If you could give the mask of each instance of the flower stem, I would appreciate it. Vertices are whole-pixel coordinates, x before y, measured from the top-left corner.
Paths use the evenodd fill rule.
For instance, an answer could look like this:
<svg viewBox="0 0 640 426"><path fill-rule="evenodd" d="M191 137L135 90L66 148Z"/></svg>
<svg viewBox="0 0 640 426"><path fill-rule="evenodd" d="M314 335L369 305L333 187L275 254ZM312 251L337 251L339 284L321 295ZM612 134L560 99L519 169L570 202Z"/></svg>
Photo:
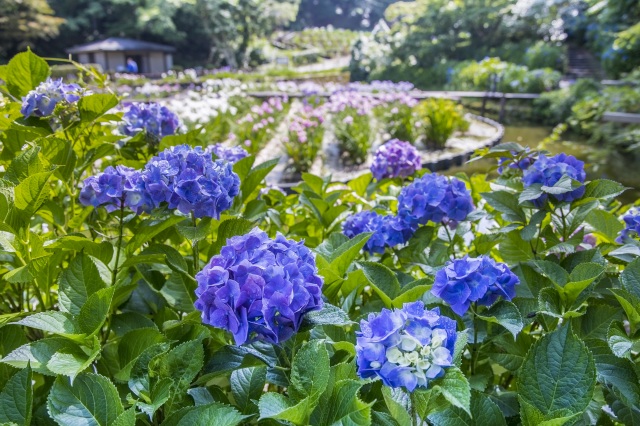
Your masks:
<svg viewBox="0 0 640 426"><path fill-rule="evenodd" d="M193 261L194 275L198 272L199 266L199 258L198 241L196 237L192 242L192 251ZM197 226L197 220L192 212L191 217L192 215L192 220L194 228L194 233L195 235L195 230Z"/></svg>
<svg viewBox="0 0 640 426"><path fill-rule="evenodd" d="M121 204L119 222L119 232L118 241L116 249L116 255L115 264L113 269L112 282L112 286L115 286L118 272L120 255L121 251L123 235L124 206L124 199L125 198L121 199Z"/></svg>
<svg viewBox="0 0 640 426"><path fill-rule="evenodd" d="M476 314L477 308L477 302L474 302L473 307L473 328L474 338L472 350L471 367L471 375L474 375L476 371L476 367L478 352L478 329L477 312Z"/></svg>
<svg viewBox="0 0 640 426"><path fill-rule="evenodd" d="M411 420L411 424L414 426L419 426L421 422L422 423L420 418L418 417L416 407L416 401L414 393L410 392L407 392L409 397L410 402L409 413Z"/></svg>

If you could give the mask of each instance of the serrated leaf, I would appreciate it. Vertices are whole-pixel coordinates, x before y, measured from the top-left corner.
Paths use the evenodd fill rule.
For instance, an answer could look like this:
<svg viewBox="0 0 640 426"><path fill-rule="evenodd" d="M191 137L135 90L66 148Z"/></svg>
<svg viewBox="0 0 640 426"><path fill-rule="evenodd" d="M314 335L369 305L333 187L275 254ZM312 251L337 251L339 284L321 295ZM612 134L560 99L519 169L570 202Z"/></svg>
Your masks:
<svg viewBox="0 0 640 426"><path fill-rule="evenodd" d="M47 401L48 410L52 418L60 424L68 426L110 426L124 411L118 392L113 384L105 376L89 373L78 375L72 386L67 378L61 377L57 378L49 394Z"/></svg>
<svg viewBox="0 0 640 426"><path fill-rule="evenodd" d="M615 197L623 193L627 188L617 182L610 180L604 179L600 179L589 182L586 186L584 197L582 198L595 198L610 199Z"/></svg>
<svg viewBox="0 0 640 426"><path fill-rule="evenodd" d="M5 70L6 76L5 80L9 91L15 97L20 98L28 94L28 92L34 89L42 82L46 80L50 73L50 69L46 61L39 57L29 50L28 51L19 53L10 60Z"/></svg>
<svg viewBox="0 0 640 426"><path fill-rule="evenodd" d="M195 310L194 305L196 299L195 292L197 285L195 281L191 276L184 273L177 272L173 272L163 286L160 292L171 306L176 309L187 313Z"/></svg>
<svg viewBox="0 0 640 426"><path fill-rule="evenodd" d="M324 341L317 340L313 340L304 344L300 350L296 353L293 363L291 373L289 394L293 401L300 401L306 398L310 398L310 403L314 404L319 398L324 391L328 384L330 367L329 362L329 355L326 349Z"/></svg>
<svg viewBox="0 0 640 426"><path fill-rule="evenodd" d="M89 122L95 120L106 113L118 104L118 99L116 95L105 93L97 93L84 96L78 101L78 108L82 121Z"/></svg>
<svg viewBox="0 0 640 426"><path fill-rule="evenodd" d="M306 314L304 318L305 322L312 326L324 325L345 326L355 324L350 319L347 313L343 310L335 306L328 303L324 303L323 308L318 311L312 311Z"/></svg>
<svg viewBox="0 0 640 426"><path fill-rule="evenodd" d="M360 251L364 246L370 237L372 233L364 233L358 235L342 244L331 252L331 258L327 258L330 264L329 268L338 276L341 277L345 274L356 258L360 255Z"/></svg>
<svg viewBox="0 0 640 426"><path fill-rule="evenodd" d="M90 295L85 303L83 304L77 319L78 325L80 330L88 335L94 335L100 331L109 314L111 309L111 305L115 290L114 286L107 288L101 289Z"/></svg>
<svg viewBox="0 0 640 426"><path fill-rule="evenodd" d="M387 307L392 307L392 299L398 295L400 291L400 284L395 274L387 267L381 264L373 262L359 262L360 265L365 276L378 296L380 297Z"/></svg>
<svg viewBox="0 0 640 426"><path fill-rule="evenodd" d="M569 326L564 326L554 332L543 337L536 343L527 355L518 376L518 388L521 398L546 415L559 410L568 410L572 413L579 413L586 409L593 394L596 381L594 360L586 345L575 336Z"/></svg>
<svg viewBox="0 0 640 426"><path fill-rule="evenodd" d="M208 426L212 425L219 426L237 426L247 417L242 415L232 407L218 403L212 403L212 404L183 408L174 413L163 422L160 426Z"/></svg>
<svg viewBox="0 0 640 426"><path fill-rule="evenodd" d="M31 175L26 178L15 187L14 194L14 199L15 207L31 217L40 207L48 196L50 189L48 182L53 172L43 172Z"/></svg>
<svg viewBox="0 0 640 426"><path fill-rule="evenodd" d="M15 323L24 326L63 336L71 337L75 335L82 334L76 324L72 316L66 313L57 311L49 311L32 314Z"/></svg>
<svg viewBox="0 0 640 426"><path fill-rule="evenodd" d="M308 425L308 419L315 405L307 398L302 400L295 405L283 395L273 392L269 392L262 395L258 404L260 415L260 419L272 418L273 419L287 421L299 426Z"/></svg>
<svg viewBox="0 0 640 426"><path fill-rule="evenodd" d="M250 414L254 412L255 405L252 401L260 400L266 380L266 375L267 371L266 367L252 367L240 369L233 371L230 378L230 382L232 393L237 405L243 413Z"/></svg>
<svg viewBox="0 0 640 426"><path fill-rule="evenodd" d="M468 381L460 369L456 367L450 367L445 370L445 375L441 378L433 382L433 389L438 391L453 405L462 409L467 413L470 413L470 407L471 389Z"/></svg>
<svg viewBox="0 0 640 426"><path fill-rule="evenodd" d="M411 426L413 423L411 418L405 406L400 402L395 399L404 394L404 398L406 399L406 393L383 385L382 390L382 394L388 410L394 420L401 426Z"/></svg>
<svg viewBox="0 0 640 426"><path fill-rule="evenodd" d="M243 204L254 193L258 186L275 166L279 163L279 158L275 158L267 161L256 166L247 174L246 178L242 180L240 189L241 191L241 197Z"/></svg>
<svg viewBox="0 0 640 426"><path fill-rule="evenodd" d="M518 308L512 303L505 300L500 300L489 308L477 316L486 321L498 324L506 329L516 338L517 334L521 331L524 326L524 322Z"/></svg>
<svg viewBox="0 0 640 426"><path fill-rule="evenodd" d="M0 423L11 423L20 426L29 426L31 423L33 400L33 395L32 372L31 368L28 364L27 367L14 374L6 383L0 394Z"/></svg>
<svg viewBox="0 0 640 426"><path fill-rule="evenodd" d="M636 259L628 264L620 276L620 281L624 289L631 294L640 299L640 258L636 258Z"/></svg>
<svg viewBox="0 0 640 426"><path fill-rule="evenodd" d="M123 336L118 346L118 357L121 370L115 374L115 378L119 380L125 381L129 379L132 367L139 356L148 348L156 344L164 342L165 338L156 328L138 328L130 331Z"/></svg>
<svg viewBox="0 0 640 426"><path fill-rule="evenodd" d="M63 312L67 312L73 315L79 315L82 307L91 295L100 290L106 287L96 264L96 260L86 254L80 253L70 261L69 266L61 273L59 281L59 299L60 307Z"/></svg>
<svg viewBox="0 0 640 426"><path fill-rule="evenodd" d="M525 213L519 205L518 196L515 194L505 191L493 191L480 194L487 202L492 207L503 214L504 219L514 221L525 222L526 218Z"/></svg>
<svg viewBox="0 0 640 426"><path fill-rule="evenodd" d="M629 337L623 324L619 321L614 321L610 326L607 333L607 341L611 350L617 357L624 358L631 357L631 352L640 352L640 339L634 339Z"/></svg>
<svg viewBox="0 0 640 426"><path fill-rule="evenodd" d="M458 407L452 406L445 410L434 413L429 416L429 420L436 426L457 426L461 425L478 426L506 426L506 422L504 416L497 405L493 402L485 395L477 391L473 391L471 397L471 401L470 405L471 415Z"/></svg>

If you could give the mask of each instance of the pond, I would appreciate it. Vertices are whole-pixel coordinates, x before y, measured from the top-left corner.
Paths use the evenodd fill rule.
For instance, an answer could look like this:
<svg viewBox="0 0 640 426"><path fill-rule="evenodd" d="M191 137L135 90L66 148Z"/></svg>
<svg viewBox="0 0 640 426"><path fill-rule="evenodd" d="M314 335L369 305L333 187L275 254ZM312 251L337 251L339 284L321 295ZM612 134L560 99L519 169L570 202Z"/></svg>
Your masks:
<svg viewBox="0 0 640 426"><path fill-rule="evenodd" d="M545 143L544 148L553 154L564 152L585 161L588 179L606 178L618 181L631 188L620 197L620 201L627 203L632 203L640 198L640 172L629 173L630 170L637 170L640 166L637 160L630 159L619 153L608 154L605 150L599 149L583 141L575 140L569 141L553 141ZM548 127L532 126L506 126L503 142L516 142L523 146L527 146L533 149L538 148L540 143L551 134L552 129ZM484 173L495 165L494 161L487 159L466 164L462 166L449 169L445 174L454 174L460 172L464 172L468 174L479 173Z"/></svg>

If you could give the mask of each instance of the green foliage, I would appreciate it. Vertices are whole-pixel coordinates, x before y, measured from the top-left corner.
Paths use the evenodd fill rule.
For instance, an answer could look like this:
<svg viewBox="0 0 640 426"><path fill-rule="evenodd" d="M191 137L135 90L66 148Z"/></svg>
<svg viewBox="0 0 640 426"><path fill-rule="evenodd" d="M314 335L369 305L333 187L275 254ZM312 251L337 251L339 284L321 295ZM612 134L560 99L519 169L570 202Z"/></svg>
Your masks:
<svg viewBox="0 0 640 426"><path fill-rule="evenodd" d="M416 113L417 119L422 125L420 130L423 136L424 143L431 148L440 149L444 147L448 139L457 131L464 131L468 129L469 123L464 119L462 108L453 101L442 98L432 98L420 103L416 108Z"/></svg>
<svg viewBox="0 0 640 426"><path fill-rule="evenodd" d="M457 66L449 87L459 90L476 90L480 91L493 90L508 93L513 92L538 93L556 89L562 77L560 73L550 68L530 69L524 66L502 61L498 58L488 58L478 62L464 62Z"/></svg>
<svg viewBox="0 0 640 426"><path fill-rule="evenodd" d="M539 40L537 43L527 49L524 60L524 64L530 69L542 69L546 68L553 69L560 72L565 72L567 65L567 60L566 49L562 46L550 44Z"/></svg>
<svg viewBox="0 0 640 426"><path fill-rule="evenodd" d="M476 210L454 227L430 222L419 227L409 241L378 254L362 252L371 232L348 239L340 230L345 218L365 209L395 215L400 187L399 181L374 182L369 172L346 183L305 173L289 194L265 187L265 178L278 162L277 158L258 164L252 155L233 165L241 180L241 192L220 219L187 220L186 216L161 208L142 215L82 207L77 198L82 180L110 165L142 166L152 153L113 138L111 123L119 117L108 112L120 99L99 91L82 99L76 117L64 127L50 126L49 120L25 119L13 111L21 102L9 98L1 119L0 192L0 423L80 425L299 425L524 424L635 424L640 416L639 358L640 348L640 248L635 239L622 246L615 241L623 225L619 217L630 208L616 199L626 188L605 178L586 182L584 196L571 202L550 201L538 209L530 201L541 195L568 193L579 184L564 176L554 185L524 188L517 169L500 177L459 175L470 190ZM323 281L324 308L303 316L298 333L277 345L257 341L237 347L223 330L203 323L201 313L194 309L196 275L232 236L243 235L257 226L273 237L278 232L304 243L312 252ZM456 320L457 337L449 369L412 394L385 386L377 377L357 377L357 321L385 308L396 308L418 300ZM512 300L498 300L489 307L474 303L463 316L455 315L448 304L431 294L435 274L449 258L486 255L507 263L521 281ZM49 73L48 65L28 52L14 61L4 89L24 94ZM516 143L485 149L480 156L489 159L526 155ZM415 118L422 121L421 109L458 112L454 104L433 100L420 107ZM162 140L162 147L181 142L201 144L197 131ZM370 125L356 121L348 135L371 138ZM345 125L346 111L336 115L336 126ZM631 104L632 94L619 102Z"/></svg>
<svg viewBox="0 0 640 426"><path fill-rule="evenodd" d="M348 164L362 164L366 159L373 142L373 134L369 116L365 114L360 114L354 107L347 107L342 111L334 115L333 121L334 127L334 134L340 150L342 162Z"/></svg>

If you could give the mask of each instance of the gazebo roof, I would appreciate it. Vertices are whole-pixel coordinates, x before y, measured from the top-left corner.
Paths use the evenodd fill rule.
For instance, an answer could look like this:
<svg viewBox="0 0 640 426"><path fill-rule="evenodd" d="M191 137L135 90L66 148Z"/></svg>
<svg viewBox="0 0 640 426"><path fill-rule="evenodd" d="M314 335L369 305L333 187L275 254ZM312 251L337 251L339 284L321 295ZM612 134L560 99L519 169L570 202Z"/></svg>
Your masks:
<svg viewBox="0 0 640 426"><path fill-rule="evenodd" d="M171 46L155 43L131 39L114 37L111 37L106 39L72 47L66 50L70 54L86 53L104 51L149 51L170 52L174 52L175 48Z"/></svg>

